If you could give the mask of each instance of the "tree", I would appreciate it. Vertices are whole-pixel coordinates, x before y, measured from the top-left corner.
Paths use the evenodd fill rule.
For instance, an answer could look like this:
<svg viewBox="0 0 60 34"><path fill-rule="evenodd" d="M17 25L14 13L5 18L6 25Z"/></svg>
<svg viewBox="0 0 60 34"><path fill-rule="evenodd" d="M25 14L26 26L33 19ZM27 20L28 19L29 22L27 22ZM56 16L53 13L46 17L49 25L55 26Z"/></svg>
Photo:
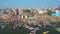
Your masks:
<svg viewBox="0 0 60 34"><path fill-rule="evenodd" d="M28 9L22 11L25 12L30 13L30 10Z"/></svg>
<svg viewBox="0 0 60 34"><path fill-rule="evenodd" d="M55 13L50 10L47 10L48 15L51 16L53 14L51 13Z"/></svg>
<svg viewBox="0 0 60 34"><path fill-rule="evenodd" d="M24 12L34 16L34 12L32 11L31 13L31 10L27 9L22 11Z"/></svg>

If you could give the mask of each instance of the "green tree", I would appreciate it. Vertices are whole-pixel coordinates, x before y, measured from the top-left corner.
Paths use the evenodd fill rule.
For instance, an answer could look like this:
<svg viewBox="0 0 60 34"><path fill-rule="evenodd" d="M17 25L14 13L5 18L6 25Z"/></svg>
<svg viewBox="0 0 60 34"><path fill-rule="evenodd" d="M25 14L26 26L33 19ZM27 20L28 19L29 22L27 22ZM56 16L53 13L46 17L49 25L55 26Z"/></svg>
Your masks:
<svg viewBox="0 0 60 34"><path fill-rule="evenodd" d="M24 10L23 11L23 12L30 13L30 10L28 9Z"/></svg>
<svg viewBox="0 0 60 34"><path fill-rule="evenodd" d="M55 13L50 10L47 10L48 15L51 16L52 16L52 13Z"/></svg>
<svg viewBox="0 0 60 34"><path fill-rule="evenodd" d="M31 10L27 9L22 11L24 12L34 16L34 12L32 11L31 13Z"/></svg>

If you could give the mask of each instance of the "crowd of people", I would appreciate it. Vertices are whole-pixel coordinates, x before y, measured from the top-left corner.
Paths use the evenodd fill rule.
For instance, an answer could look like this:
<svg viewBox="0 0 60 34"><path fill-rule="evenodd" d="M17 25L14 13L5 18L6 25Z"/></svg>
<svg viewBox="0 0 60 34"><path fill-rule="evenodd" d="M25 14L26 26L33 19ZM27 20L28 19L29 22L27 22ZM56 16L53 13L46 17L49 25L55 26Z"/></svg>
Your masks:
<svg viewBox="0 0 60 34"><path fill-rule="evenodd" d="M23 21L24 19L22 19L19 14L19 11L18 10L16 10L16 13L15 12L10 12L7 14L0 15L0 23L4 23L5 25L2 24L2 25L0 24L0 28L4 29L7 25L10 25L8 27L11 26L12 29L16 29L18 27L18 28L22 28L23 27L28 29L31 30L31 33L33 31L39 30L39 27L41 27L44 26L45 28L47 26L50 27L50 25L51 25L49 21L47 21L41 18L41 19L39 19L40 20L39 22L36 22L38 20L34 21L34 23L31 24L26 23ZM41 21L41 20L43 20ZM34 25L34 24L36 24ZM35 26L35 27L34 27Z"/></svg>
<svg viewBox="0 0 60 34"><path fill-rule="evenodd" d="M12 11L13 12L10 12L7 14L0 15L0 22L4 22L6 23L9 22L7 23L12 24L19 23L17 24L22 23L27 24L25 23L24 23L22 18L20 17L19 12L20 11L16 10L16 13ZM42 24L46 26L46 24L49 25L49 22L47 20L48 24L44 22L46 22L46 20L45 20L41 18L42 19L38 18L37 18L36 22L38 20L40 23L37 22L37 23L34 22L33 25L35 23L36 24L39 23L37 24ZM41 20L42 20L42 21L41 22Z"/></svg>

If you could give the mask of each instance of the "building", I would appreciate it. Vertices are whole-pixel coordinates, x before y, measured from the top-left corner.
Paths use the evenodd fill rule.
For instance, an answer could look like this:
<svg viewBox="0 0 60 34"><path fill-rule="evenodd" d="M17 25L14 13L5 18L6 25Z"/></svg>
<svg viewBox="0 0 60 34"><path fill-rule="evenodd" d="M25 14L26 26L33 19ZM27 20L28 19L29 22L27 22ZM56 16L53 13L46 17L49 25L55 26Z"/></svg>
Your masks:
<svg viewBox="0 0 60 34"><path fill-rule="evenodd" d="M39 14L46 12L47 14L47 11L45 10L38 9L36 10L40 13Z"/></svg>
<svg viewBox="0 0 60 34"><path fill-rule="evenodd" d="M60 10L57 8L55 8L54 11L55 13L52 14L52 16L60 16Z"/></svg>

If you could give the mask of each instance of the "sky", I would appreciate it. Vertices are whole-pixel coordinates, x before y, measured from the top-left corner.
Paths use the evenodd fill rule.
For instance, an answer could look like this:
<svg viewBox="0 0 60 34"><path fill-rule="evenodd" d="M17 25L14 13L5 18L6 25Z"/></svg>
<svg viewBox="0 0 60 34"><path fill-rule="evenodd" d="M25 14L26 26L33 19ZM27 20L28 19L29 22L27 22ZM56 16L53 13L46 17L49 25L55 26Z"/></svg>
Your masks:
<svg viewBox="0 0 60 34"><path fill-rule="evenodd" d="M0 8L35 8L46 7L44 8L51 7L55 7L60 6L60 0L0 0Z"/></svg>

